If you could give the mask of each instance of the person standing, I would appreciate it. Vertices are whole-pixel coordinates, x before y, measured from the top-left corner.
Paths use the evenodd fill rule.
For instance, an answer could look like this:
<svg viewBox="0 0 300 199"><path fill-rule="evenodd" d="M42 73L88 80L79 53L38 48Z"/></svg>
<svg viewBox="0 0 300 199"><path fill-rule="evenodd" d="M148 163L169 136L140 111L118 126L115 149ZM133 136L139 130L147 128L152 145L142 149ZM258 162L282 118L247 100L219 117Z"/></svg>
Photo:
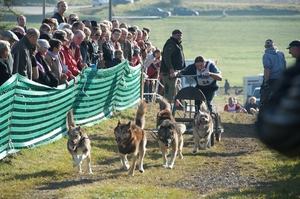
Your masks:
<svg viewBox="0 0 300 199"><path fill-rule="evenodd" d="M27 34L18 42L12 47L12 51L11 51L13 58L13 69L12 74L18 73L23 76L27 77L29 79L38 79L32 76L35 74L38 74L37 68L33 66L32 61L33 52L35 51L37 45L37 41L40 35L39 31L38 30L34 28L30 28L29 30L28 28Z"/></svg>
<svg viewBox="0 0 300 199"><path fill-rule="evenodd" d="M286 68L286 62L285 58L284 53L278 50L274 44L273 40L269 39L267 39L264 46L265 48L265 52L262 59L264 70L263 83L261 87L261 106L264 106L269 101L274 85L277 81L282 75Z"/></svg>
<svg viewBox="0 0 300 199"><path fill-rule="evenodd" d="M62 0L58 2L56 7L57 11L52 17L53 18L57 19L58 24L65 23L69 22L68 21L66 17L65 18L64 14L66 11L68 7L67 2L66 2L63 0Z"/></svg>
<svg viewBox="0 0 300 199"><path fill-rule="evenodd" d="M161 71L162 82L165 88L164 95L164 96L170 103L173 99L175 95L175 91L176 75L177 72L185 68L185 59L183 51L182 40L182 33L180 30L176 29L172 31L172 35L166 42L163 48L162 56L161 69L160 73Z"/></svg>
<svg viewBox="0 0 300 199"><path fill-rule="evenodd" d="M298 61L300 60L300 42L299 40L295 40L293 41L289 44L289 45L287 49L289 50L289 54L293 55L291 56L297 59L295 60Z"/></svg>
<svg viewBox="0 0 300 199"><path fill-rule="evenodd" d="M229 92L230 86L230 85L227 79L225 79L224 88L225 95L229 95L228 90Z"/></svg>
<svg viewBox="0 0 300 199"><path fill-rule="evenodd" d="M27 21L25 16L23 15L19 15L17 18L17 22L18 26L19 26L23 28L25 32L27 32L27 28L26 25Z"/></svg>
<svg viewBox="0 0 300 199"><path fill-rule="evenodd" d="M299 156L300 152L299 132L300 128L299 129L300 117L299 118L300 111L299 106L300 88L299 84L300 80L300 40L294 40L288 45L289 52L296 60L295 64L291 67L284 71L283 75L278 81L275 87L269 103L264 108L259 110L258 118L256 123L256 127L260 140L271 148L276 150L288 156Z"/></svg>
<svg viewBox="0 0 300 199"><path fill-rule="evenodd" d="M8 41L0 40L0 86L5 82L11 77L11 70L9 66L8 61L10 53L10 45Z"/></svg>

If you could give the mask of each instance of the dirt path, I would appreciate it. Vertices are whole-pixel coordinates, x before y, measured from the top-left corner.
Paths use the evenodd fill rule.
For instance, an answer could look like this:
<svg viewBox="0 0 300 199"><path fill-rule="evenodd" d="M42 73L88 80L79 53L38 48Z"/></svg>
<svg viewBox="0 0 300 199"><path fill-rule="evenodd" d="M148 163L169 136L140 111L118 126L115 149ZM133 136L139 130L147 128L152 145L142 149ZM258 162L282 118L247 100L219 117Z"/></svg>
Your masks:
<svg viewBox="0 0 300 199"><path fill-rule="evenodd" d="M224 123L225 131L223 135L221 143L215 143L223 150L220 152L203 152L197 155L206 156L204 165L183 181L177 184L178 187L189 189L196 190L205 195L212 191L221 190L240 190L248 187L259 186L259 180L254 176L247 176L241 175L241 171L246 167L241 166L238 160L242 156L258 151L263 149L261 145L256 137L253 124L235 125L228 123Z"/></svg>

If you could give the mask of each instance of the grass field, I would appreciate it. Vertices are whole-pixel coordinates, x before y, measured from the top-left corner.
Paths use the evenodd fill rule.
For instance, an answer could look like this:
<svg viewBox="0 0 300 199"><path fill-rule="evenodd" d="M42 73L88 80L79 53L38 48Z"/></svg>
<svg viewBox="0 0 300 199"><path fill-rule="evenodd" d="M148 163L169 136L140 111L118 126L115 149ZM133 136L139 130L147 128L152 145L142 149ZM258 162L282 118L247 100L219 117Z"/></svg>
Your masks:
<svg viewBox="0 0 300 199"><path fill-rule="evenodd" d="M133 119L135 110L131 109L117 114L111 119L105 121L98 125L84 129L92 140L92 161L93 175L84 174L78 175L72 165L71 158L66 149L66 138L62 139L52 144L37 148L23 151L14 156L6 158L0 162L0 198L76 198L80 199L91 198L175 198L295 198L299 195L299 174L300 168L299 159L294 160L286 158L262 146L255 136L253 125L254 117L244 114L222 114L225 131L224 140L209 150L201 151L196 155L191 155L192 141L190 135L185 135L184 160L177 159L174 170L167 170L161 166L162 160L157 143L148 132L148 138L147 151L145 159L145 173L141 175L138 171L134 177L128 177L127 172L120 169L120 163L113 134L113 129L120 118L123 122ZM147 115L147 123L146 128L154 128L154 123L157 106L150 105ZM202 181L201 176L206 176L211 181ZM220 184L219 178L224 175L224 184ZM233 184L238 179L243 179L237 184ZM211 187L210 182L215 184ZM205 186L209 188L203 190Z"/></svg>

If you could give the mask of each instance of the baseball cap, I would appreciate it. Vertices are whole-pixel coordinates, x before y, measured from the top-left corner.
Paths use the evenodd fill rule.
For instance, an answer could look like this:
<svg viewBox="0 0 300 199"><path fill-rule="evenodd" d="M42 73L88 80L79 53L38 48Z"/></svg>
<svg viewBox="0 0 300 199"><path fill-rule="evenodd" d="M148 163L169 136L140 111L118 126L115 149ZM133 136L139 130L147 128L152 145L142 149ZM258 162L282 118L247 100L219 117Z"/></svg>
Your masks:
<svg viewBox="0 0 300 199"><path fill-rule="evenodd" d="M53 37L53 38L57 39L61 41L68 41L66 32L62 30L58 30L54 32Z"/></svg>
<svg viewBox="0 0 300 199"><path fill-rule="evenodd" d="M267 48L273 47L274 45L274 44L273 40L269 39L268 38L265 42L265 43L264 47Z"/></svg>
<svg viewBox="0 0 300 199"><path fill-rule="evenodd" d="M291 42L287 48L288 49L289 49L293 47L300 47L300 41L299 40L295 40Z"/></svg>
<svg viewBox="0 0 300 199"><path fill-rule="evenodd" d="M172 35L178 34L182 34L182 32L178 29L176 29L172 31Z"/></svg>
<svg viewBox="0 0 300 199"><path fill-rule="evenodd" d="M10 40L19 41L19 39L15 33L9 30L4 30L6 31L1 32L1 36Z"/></svg>

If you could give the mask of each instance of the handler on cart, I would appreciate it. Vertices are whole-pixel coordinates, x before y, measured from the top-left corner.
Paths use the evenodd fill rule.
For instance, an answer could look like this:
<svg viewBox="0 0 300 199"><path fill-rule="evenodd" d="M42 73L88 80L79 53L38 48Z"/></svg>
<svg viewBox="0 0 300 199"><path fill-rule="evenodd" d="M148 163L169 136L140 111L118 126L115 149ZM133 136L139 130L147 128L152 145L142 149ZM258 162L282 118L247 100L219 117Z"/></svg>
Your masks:
<svg viewBox="0 0 300 199"><path fill-rule="evenodd" d="M197 83L195 87L201 90L204 95L206 98L208 108L211 113L212 111L212 107L211 103L215 94L215 93L218 89L218 86L216 81L221 81L222 77L221 73L214 63L212 61L203 59L203 56L198 56L197 58L196 56L194 63L190 65L180 72L180 75L193 75L196 82ZM199 100L195 100L195 108L197 113L199 110L200 105L200 101Z"/></svg>

